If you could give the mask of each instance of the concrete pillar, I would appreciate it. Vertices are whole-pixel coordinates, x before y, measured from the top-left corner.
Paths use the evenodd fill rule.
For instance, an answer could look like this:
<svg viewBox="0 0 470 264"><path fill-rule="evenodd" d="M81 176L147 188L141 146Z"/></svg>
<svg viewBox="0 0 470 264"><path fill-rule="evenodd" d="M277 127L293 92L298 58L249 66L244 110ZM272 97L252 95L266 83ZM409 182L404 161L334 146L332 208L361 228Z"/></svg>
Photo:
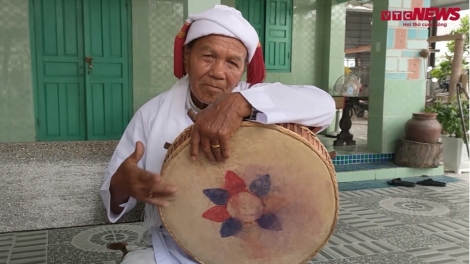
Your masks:
<svg viewBox="0 0 470 264"><path fill-rule="evenodd" d="M316 37L316 43L321 43L322 48L318 49L321 53L318 57L322 58L320 62L315 66L315 70L321 72L316 74L321 77L321 83L317 84L316 85L333 95L333 91L334 85L339 77L344 75L344 49L346 11L346 2L339 0L322 0L318 1L317 12L317 27L316 32L320 33ZM323 132L323 134L334 131L336 122L334 119L331 126Z"/></svg>
<svg viewBox="0 0 470 264"><path fill-rule="evenodd" d="M388 10L411 10L415 7L429 7L430 0L381 0L374 2L373 13L370 84L369 102L368 147L370 151L382 153L390 153L395 151L396 140L404 136L404 126L407 120L411 118L413 112L423 111L426 91L425 83L426 61L419 56L420 50L428 47L427 38L427 27L413 27L403 23L403 21L381 21L381 12Z"/></svg>

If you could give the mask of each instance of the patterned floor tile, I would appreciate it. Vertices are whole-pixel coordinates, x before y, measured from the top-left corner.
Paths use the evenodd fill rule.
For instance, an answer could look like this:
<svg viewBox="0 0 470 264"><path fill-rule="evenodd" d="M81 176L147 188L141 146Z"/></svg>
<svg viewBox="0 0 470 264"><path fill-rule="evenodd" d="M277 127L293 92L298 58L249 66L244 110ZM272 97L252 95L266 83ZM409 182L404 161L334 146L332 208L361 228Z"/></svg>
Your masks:
<svg viewBox="0 0 470 264"><path fill-rule="evenodd" d="M334 232L335 234L338 233L355 232L359 230L356 228L340 220L338 220L337 225Z"/></svg>
<svg viewBox="0 0 470 264"><path fill-rule="evenodd" d="M108 242L115 242L116 238L118 240L121 238L115 235L114 235L117 231L113 230L120 230L129 229L141 231L143 229L134 227L135 226L141 227L143 225L140 223L128 223L124 224L107 225L99 226L92 226L69 228L57 229L49 230L49 236L48 245L56 245L61 244L65 242L72 243L72 241L76 236L89 230L93 228L98 231L97 234L100 234L100 231L105 233L102 234L104 239ZM127 235L123 240L127 241ZM121 232L125 231L118 231ZM112 236L105 236L110 235Z"/></svg>
<svg viewBox="0 0 470 264"><path fill-rule="evenodd" d="M454 212L450 212L452 213L448 216L452 219L458 219L464 221L468 223L469 221L469 217L470 213L468 205L459 208L461 209Z"/></svg>
<svg viewBox="0 0 470 264"><path fill-rule="evenodd" d="M352 257L365 256L388 252L399 251L400 249L385 241L377 240L370 241L364 241L366 242L348 244L340 245L335 246L329 243L313 260L323 261L335 259L350 258Z"/></svg>
<svg viewBox="0 0 470 264"><path fill-rule="evenodd" d="M60 245L53 245L49 246L48 251L48 263L59 264L70 264L101 263L109 261L116 261L121 259L123 254L118 251L98 252L93 252L81 250L68 243L64 243Z"/></svg>
<svg viewBox="0 0 470 264"><path fill-rule="evenodd" d="M83 232L91 228L89 227L74 227L76 228L71 228L57 229L49 230L49 237L48 244L51 245L59 245L63 243L70 243L73 238L74 237L81 232Z"/></svg>
<svg viewBox="0 0 470 264"><path fill-rule="evenodd" d="M123 224L83 227L49 230L49 242L48 259L49 263L74 263L117 264L122 256L120 252L107 249L106 245L111 242L124 241L131 242L140 239L144 231L141 223L135 223L131 224ZM62 253L67 251L67 255Z"/></svg>
<svg viewBox="0 0 470 264"><path fill-rule="evenodd" d="M469 240L469 231L467 228L467 230L449 231L451 232L436 233L432 235L439 238L440 238L452 243L459 243L468 242Z"/></svg>
<svg viewBox="0 0 470 264"><path fill-rule="evenodd" d="M379 210L377 211L381 212L389 217L408 225L427 224L432 223L438 221L448 221L452 219L452 216L448 215L440 216L427 216L411 215L413 214L408 215L392 212L391 212L387 210ZM458 215L458 213L453 213L454 215ZM461 219L463 218L458 218Z"/></svg>
<svg viewBox="0 0 470 264"><path fill-rule="evenodd" d="M457 263L460 261L449 256L445 254L436 251L429 248L419 248L417 249L407 250L408 253L422 261L428 263Z"/></svg>
<svg viewBox="0 0 470 264"><path fill-rule="evenodd" d="M367 234L380 239L391 238L395 237L400 236L404 233L411 234L409 235L416 236L421 236L425 234L425 232L412 226L403 225L401 226L393 227L363 231Z"/></svg>
<svg viewBox="0 0 470 264"><path fill-rule="evenodd" d="M414 225L414 227L423 231L427 233L448 232L460 230L467 230L467 235L468 233L469 224L468 221L458 220L449 220L451 221L434 222L426 224L422 224Z"/></svg>
<svg viewBox="0 0 470 264"><path fill-rule="evenodd" d="M368 221L365 219L355 214L349 212L345 212L340 215L340 220L357 229L358 230L362 230L379 229L383 227L375 223Z"/></svg>
<svg viewBox="0 0 470 264"><path fill-rule="evenodd" d="M436 203L449 204L449 202L430 196L422 192L423 188L411 188L414 190L404 191L399 193L387 195L388 194L374 195L365 195L354 197L348 198L348 201L352 202L366 208L373 210L380 209L384 209L384 207L379 203L383 200L389 198L393 198L402 199L406 198L416 200L427 200ZM389 189L395 189L394 187Z"/></svg>
<svg viewBox="0 0 470 264"><path fill-rule="evenodd" d="M7 263L9 257L13 248L15 236L15 234L1 234L0 237L0 263Z"/></svg>
<svg viewBox="0 0 470 264"><path fill-rule="evenodd" d="M469 250L469 241L465 241L467 242L463 242L455 243L461 247L466 249Z"/></svg>
<svg viewBox="0 0 470 264"><path fill-rule="evenodd" d="M465 249L455 244L445 244L441 245L420 248L407 250L405 251L423 261L430 263L455 263L468 260L468 250Z"/></svg>
<svg viewBox="0 0 470 264"><path fill-rule="evenodd" d="M340 210L343 212L348 212L353 213L368 210L367 208L363 207L358 204L353 202L350 200L342 199L344 200L340 200Z"/></svg>
<svg viewBox="0 0 470 264"><path fill-rule="evenodd" d="M451 178L455 179L451 182L448 182L445 187L441 187L425 186L424 187L431 190L439 192L450 192L455 191L468 190L469 188L469 184L468 180L466 181L458 180L457 178L451 177Z"/></svg>
<svg viewBox="0 0 470 264"><path fill-rule="evenodd" d="M439 252L443 252L453 258L459 260L464 261L468 261L469 259L469 251L464 248L463 248L456 244L448 244L444 245L434 246L431 248Z"/></svg>
<svg viewBox="0 0 470 264"><path fill-rule="evenodd" d="M411 190L412 191L417 191L417 190L413 188L399 187L393 187L387 188L383 187L385 188L380 188L364 190L360 190L350 191L340 192L340 196L339 194L340 199L345 199L362 197L377 196L392 195L409 194Z"/></svg>
<svg viewBox="0 0 470 264"><path fill-rule="evenodd" d="M47 254L47 231L34 231L32 232L23 232L15 234L15 241L14 246L9 259L9 264L32 263L45 263Z"/></svg>
<svg viewBox="0 0 470 264"><path fill-rule="evenodd" d="M340 233L336 234L330 239L329 244L333 246L334 246L357 243L365 242L373 240L378 240L377 238L366 233L362 232L351 232L349 233Z"/></svg>
<svg viewBox="0 0 470 264"><path fill-rule="evenodd" d="M347 259L339 259L337 260L333 260L321 261L313 260L306 263L307 264L347 264L352 263Z"/></svg>
<svg viewBox="0 0 470 264"><path fill-rule="evenodd" d="M75 248L85 251L92 252L110 252L106 247L107 244L117 242L125 241L129 243L136 241L140 241L145 230L141 225L129 225L123 224L118 226L116 225L101 226L89 228L88 230L81 232L72 238L71 243Z"/></svg>
<svg viewBox="0 0 470 264"><path fill-rule="evenodd" d="M379 229L387 227L399 226L403 225L402 223L377 212L366 208L359 205L346 200L342 201L340 206L342 211L340 214L339 219L344 222L353 227L359 230L364 230Z"/></svg>
<svg viewBox="0 0 470 264"><path fill-rule="evenodd" d="M414 225L419 224L425 224L435 222L458 220L463 220L468 219L468 208L453 204L449 202L445 202L436 198L426 196L425 193L410 193L397 196L388 197L384 196L375 196L352 198L348 199L359 206L367 208L373 211L377 214L382 214L389 218L401 223Z"/></svg>
<svg viewBox="0 0 470 264"><path fill-rule="evenodd" d="M443 191L439 191L435 189L428 193L429 196L432 197L443 200L447 201L455 205L468 206L469 202L469 199L468 190L464 190L460 188L461 189L451 189Z"/></svg>
<svg viewBox="0 0 470 264"><path fill-rule="evenodd" d="M402 251L398 251L396 252L392 252L367 256L356 257L348 259L350 263L359 264L385 264L424 264L426 263L411 255L406 252Z"/></svg>
<svg viewBox="0 0 470 264"><path fill-rule="evenodd" d="M405 250L418 248L437 245L441 245L449 243L449 242L441 238L436 237L432 235L422 235L418 236L411 234L406 233L402 233L398 236L390 237L386 239L389 243L401 249Z"/></svg>

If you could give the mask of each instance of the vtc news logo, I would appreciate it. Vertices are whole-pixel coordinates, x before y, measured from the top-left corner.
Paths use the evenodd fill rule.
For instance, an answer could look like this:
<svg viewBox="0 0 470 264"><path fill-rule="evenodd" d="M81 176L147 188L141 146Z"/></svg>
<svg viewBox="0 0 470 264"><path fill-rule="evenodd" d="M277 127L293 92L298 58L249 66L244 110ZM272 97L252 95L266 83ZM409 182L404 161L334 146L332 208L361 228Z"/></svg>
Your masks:
<svg viewBox="0 0 470 264"><path fill-rule="evenodd" d="M442 8L431 7L427 8L415 8L411 11L412 10L402 11L381 11L381 20L387 21L394 20L407 20L429 21L434 19L434 16L438 20L448 20L455 21L459 19L460 17L459 11L462 9L458 8Z"/></svg>

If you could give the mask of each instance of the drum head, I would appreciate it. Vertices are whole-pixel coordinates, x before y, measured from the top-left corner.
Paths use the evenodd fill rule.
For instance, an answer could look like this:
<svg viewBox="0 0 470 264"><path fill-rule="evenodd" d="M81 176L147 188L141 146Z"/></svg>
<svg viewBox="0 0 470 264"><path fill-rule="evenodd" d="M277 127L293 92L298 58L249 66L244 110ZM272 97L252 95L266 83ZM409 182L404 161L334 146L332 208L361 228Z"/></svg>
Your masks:
<svg viewBox="0 0 470 264"><path fill-rule="evenodd" d="M242 126L231 140L232 157L224 163L210 164L202 152L198 161L192 163L189 153L189 140L184 141L169 158L165 164L162 173L163 181L179 186L179 193L175 200L169 207L160 209L160 213L165 225L180 246L191 256L201 263L212 264L273 264L295 264L307 262L326 244L335 227L338 213L338 190L334 171L327 158L320 155L302 138L286 135L292 133L286 129L276 130L253 126Z"/></svg>

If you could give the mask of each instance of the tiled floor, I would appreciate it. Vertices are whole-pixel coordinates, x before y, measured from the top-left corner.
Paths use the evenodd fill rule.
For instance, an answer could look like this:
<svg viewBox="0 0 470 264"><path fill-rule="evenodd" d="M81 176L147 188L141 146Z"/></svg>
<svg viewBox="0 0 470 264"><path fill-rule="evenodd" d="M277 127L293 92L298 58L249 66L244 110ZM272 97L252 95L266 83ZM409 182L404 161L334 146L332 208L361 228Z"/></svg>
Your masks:
<svg viewBox="0 0 470 264"><path fill-rule="evenodd" d="M382 181L340 183L340 216L337 228L326 246L309 264L332 263L375 263L379 264L460 263L469 263L469 202L468 173L457 177L439 176L432 179L448 182L446 187L431 187L417 186L412 188L398 187L391 187ZM4 234L0 234L0 263L17 264L21 263L80 264L118 264L121 257L120 253L106 249L106 243L117 241L133 241L140 238L144 229L138 224L122 224L120 225L70 228L62 229ZM423 178L408 178L407 181L416 181Z"/></svg>

